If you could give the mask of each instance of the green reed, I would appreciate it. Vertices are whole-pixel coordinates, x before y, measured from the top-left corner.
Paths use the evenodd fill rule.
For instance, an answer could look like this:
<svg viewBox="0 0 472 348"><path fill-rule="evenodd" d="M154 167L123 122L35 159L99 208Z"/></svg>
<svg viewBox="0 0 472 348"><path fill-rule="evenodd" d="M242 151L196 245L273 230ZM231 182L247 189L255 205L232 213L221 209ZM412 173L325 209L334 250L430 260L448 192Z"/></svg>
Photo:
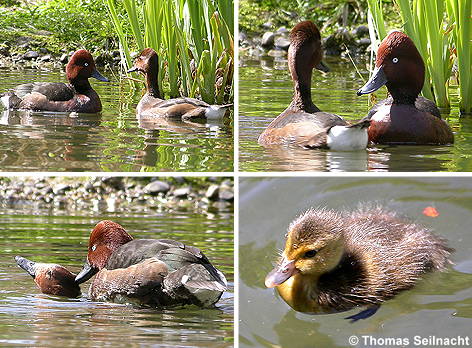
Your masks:
<svg viewBox="0 0 472 348"><path fill-rule="evenodd" d="M154 48L159 56L159 71L158 82L160 90L164 90L162 85L166 86L170 97L187 96L194 97L199 96L208 103L222 103L232 98L233 94L232 84L234 47L233 38L233 0L147 0L143 1L133 0L123 0L125 13L119 15L115 0L105 0L119 40L123 59L127 63L127 68L132 66L131 47L135 46L140 51L146 47ZM126 37L123 30L123 26L130 26L133 37Z"/></svg>
<svg viewBox="0 0 472 348"><path fill-rule="evenodd" d="M470 80L471 76L471 53L470 46L471 28L470 23L471 1L453 0L395 0L402 18L405 33L413 40L423 58L426 67L425 82L422 92L423 96L436 101L437 106L444 108L449 108L449 85L451 81L454 58L457 62L459 74L460 108L462 112L470 112L472 100ZM382 14L382 0L368 0L370 15L374 19L370 23L380 40L387 36ZM451 55L451 51L456 53Z"/></svg>

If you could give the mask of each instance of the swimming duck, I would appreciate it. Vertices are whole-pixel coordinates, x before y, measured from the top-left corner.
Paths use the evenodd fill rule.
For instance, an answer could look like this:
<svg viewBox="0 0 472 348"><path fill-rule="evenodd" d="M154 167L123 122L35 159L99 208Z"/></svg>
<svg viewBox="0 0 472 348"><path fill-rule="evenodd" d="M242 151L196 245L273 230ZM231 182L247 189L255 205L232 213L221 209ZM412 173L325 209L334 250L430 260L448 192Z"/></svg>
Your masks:
<svg viewBox="0 0 472 348"><path fill-rule="evenodd" d="M216 303L227 288L227 283L223 274L213 266L203 253L198 249L173 240L161 239L134 239L126 232L122 226L114 222L105 220L98 223L90 235L87 258L83 269L75 278L76 283L81 284L97 274L89 290L89 295L92 300L125 302L129 302L157 307L161 307L190 304L207 307Z"/></svg>
<svg viewBox="0 0 472 348"><path fill-rule="evenodd" d="M424 82L425 68L423 60L412 40L403 32L393 31L381 43L378 50L376 60L376 66L370 79L356 94L361 95L371 93L386 84L390 96L373 107L366 118L372 121L368 130L369 140L374 143L383 144L449 144L454 142L453 133L445 121L441 119L439 111L433 102L423 97L418 97L423 87Z"/></svg>
<svg viewBox="0 0 472 348"><path fill-rule="evenodd" d="M185 97L165 100L159 90L157 82L158 74L158 56L154 49L150 48L145 48L138 56L135 60L133 67L127 71L128 73L135 72L140 72L145 76L146 82L146 93L141 99L137 106L137 115L140 117L152 117L157 118L161 117L168 118L177 118L188 119L195 118L218 119L223 117L227 109L234 104L216 105L211 105L198 99Z"/></svg>
<svg viewBox="0 0 472 348"><path fill-rule="evenodd" d="M75 281L76 275L72 273L62 266L57 264L36 263L20 256L16 256L15 259L19 267L20 267L33 277L34 280L42 293L60 296L73 297L73 298L78 297L81 293L80 288Z"/></svg>
<svg viewBox="0 0 472 348"><path fill-rule="evenodd" d="M403 219L396 214L381 207L363 206L354 211L341 213L327 209L310 209L292 222L289 227L284 250L278 263L272 271L266 276L265 285L270 288L275 287L280 295L291 307L297 311L313 314L330 313L348 310L358 306L367 306L366 310L347 318L353 320L363 319L375 313L382 302L391 298L401 291L412 288L425 273L445 269L452 249L448 248L445 240L435 236L426 228Z"/></svg>
<svg viewBox="0 0 472 348"><path fill-rule="evenodd" d="M97 71L92 55L86 50L82 49L74 53L66 67L66 73L69 84L61 83L34 82L20 85L1 96L1 100L6 109L17 109L43 111L77 112L86 113L96 113L102 111L102 106L99 96L91 86L88 80L91 76L101 81L108 82L108 80Z"/></svg>
<svg viewBox="0 0 472 348"><path fill-rule="evenodd" d="M313 67L324 72L330 71L322 61L321 37L318 29L312 21L304 21L297 24L290 33L291 42L288 53L288 64L294 85L294 93L292 101L288 108L272 121L257 140L262 146L285 145L296 145L308 148L329 148L335 150L345 150L364 149L367 145L367 128L370 123L362 122L351 125L340 116L322 111L312 102L311 93L311 80Z"/></svg>

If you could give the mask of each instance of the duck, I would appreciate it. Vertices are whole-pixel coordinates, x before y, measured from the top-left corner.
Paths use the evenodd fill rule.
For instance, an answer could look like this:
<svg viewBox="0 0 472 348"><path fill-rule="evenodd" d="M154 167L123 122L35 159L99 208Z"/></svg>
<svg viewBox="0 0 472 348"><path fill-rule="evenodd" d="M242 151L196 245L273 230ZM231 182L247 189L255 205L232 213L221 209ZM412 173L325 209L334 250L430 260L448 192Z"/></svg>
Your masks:
<svg viewBox="0 0 472 348"><path fill-rule="evenodd" d="M37 82L22 84L17 86L8 92L0 96L0 100L6 109L11 110L54 111L60 112L97 113L102 110L102 106L99 96L91 86L88 80L91 77L104 82L109 82L109 80L100 74L96 68L94 60L91 54L86 49L80 49L73 54L66 67L66 73L69 83L59 83Z"/></svg>
<svg viewBox="0 0 472 348"><path fill-rule="evenodd" d="M72 273L64 267L57 264L37 263L20 256L16 256L15 259L19 267L20 267L33 277L34 280L41 292L45 294L75 298L81 296L81 291L79 286L75 281L76 275Z"/></svg>
<svg viewBox="0 0 472 348"><path fill-rule="evenodd" d="M438 108L432 101L419 95L424 85L425 67L423 60L413 41L405 34L399 31L393 31L382 41L378 49L373 73L369 80L356 92L359 96L371 93L386 85L390 97L375 105L369 112L365 119L372 120L368 130L369 142L376 144L442 145L454 143L454 135L448 124L442 119Z"/></svg>
<svg viewBox="0 0 472 348"><path fill-rule="evenodd" d="M326 148L334 150L352 150L365 149L367 145L367 129L370 123L365 120L358 123L350 124L338 115L321 111L312 101L311 92L311 84L312 72L314 68L327 73L329 69L322 60L321 35L316 25L311 21L302 21L294 26L290 34L291 43L288 52L288 64L294 86L294 92L291 104L278 116L271 122L258 138L258 143L265 147L284 145L292 145L307 148Z"/></svg>
<svg viewBox="0 0 472 348"><path fill-rule="evenodd" d="M200 118L212 120L221 119L233 104L215 105L211 105L203 101L194 98L184 97L166 100L159 89L157 81L159 65L158 62L158 56L155 50L151 48L145 48L135 59L133 67L127 71L127 73L138 72L145 76L146 92L139 102L136 109L138 117L157 118L176 118L186 120Z"/></svg>
<svg viewBox="0 0 472 348"><path fill-rule="evenodd" d="M227 281L223 274L211 264L207 257L197 248L177 241L166 239L133 239L120 224L107 220L99 222L91 232L88 245L88 254L83 268L75 278L75 283L80 284L88 280L96 274L89 290L89 298L94 301L123 302L159 308L188 305L195 305L201 307L212 307L227 289Z"/></svg>
<svg viewBox="0 0 472 348"><path fill-rule="evenodd" d="M412 222L379 205L363 204L353 211L338 211L325 208L311 208L294 220L289 226L283 252L275 267L265 278L266 287L275 288L283 300L296 311L311 314L325 314L345 311L358 307L366 307L366 309L346 319L353 321L367 318L375 313L383 302L394 297L397 293L412 288L428 273L435 271L444 271L449 263L449 256L453 250L447 246L446 240L436 236L427 228Z"/></svg>

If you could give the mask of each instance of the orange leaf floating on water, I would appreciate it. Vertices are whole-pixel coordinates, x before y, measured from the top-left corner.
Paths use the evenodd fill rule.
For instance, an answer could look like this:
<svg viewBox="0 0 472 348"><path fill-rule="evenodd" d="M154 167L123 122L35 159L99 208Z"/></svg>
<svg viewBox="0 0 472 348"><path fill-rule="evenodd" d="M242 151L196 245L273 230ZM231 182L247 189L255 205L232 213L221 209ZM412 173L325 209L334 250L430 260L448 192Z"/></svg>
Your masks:
<svg viewBox="0 0 472 348"><path fill-rule="evenodd" d="M424 208L423 213L425 216L432 217L438 217L440 215L438 211L434 207L430 206Z"/></svg>

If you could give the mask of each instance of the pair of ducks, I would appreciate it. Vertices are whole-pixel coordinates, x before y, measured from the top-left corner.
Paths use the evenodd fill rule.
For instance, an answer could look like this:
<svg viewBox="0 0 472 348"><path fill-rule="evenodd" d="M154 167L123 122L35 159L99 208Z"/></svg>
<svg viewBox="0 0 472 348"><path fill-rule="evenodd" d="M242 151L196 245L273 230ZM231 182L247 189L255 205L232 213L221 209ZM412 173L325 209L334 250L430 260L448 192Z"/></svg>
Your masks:
<svg viewBox="0 0 472 348"><path fill-rule="evenodd" d="M69 84L61 83L42 83L38 82L19 85L1 96L1 100L6 109L15 109L41 111L48 111L94 113L100 112L102 108L99 96L93 89L88 80L91 76L101 81L108 82L108 80L97 71L93 57L87 50L81 49L74 53L66 67L66 73ZM147 48L136 58L134 67L127 72L137 71L143 74L146 80L146 92L138 104L137 113L139 117L148 118L176 118L184 120L196 118L217 119L223 117L226 111L232 104L220 105L210 105L195 98L179 98L164 100L158 88L157 80L158 76L158 55L152 48Z"/></svg>
<svg viewBox="0 0 472 348"><path fill-rule="evenodd" d="M441 119L439 111L433 102L423 97L418 97L424 83L425 67L422 58L412 40L405 34L397 31L393 32L382 41L377 52L375 69L370 79L356 94L361 95L371 93L386 84L390 96L375 105L364 119L354 124L349 124L341 116L321 111L311 100L311 80L313 67L326 72L326 67L322 62L321 36L318 29L312 21L305 21L295 25L290 34L291 43L288 54L288 63L294 85L294 94L292 102L287 109L269 124L258 140L262 146L284 145L291 144L308 148L329 148L335 150L345 150L364 149L369 141L378 144L449 144L454 142L453 133L445 121Z"/></svg>
<svg viewBox="0 0 472 348"><path fill-rule="evenodd" d="M75 275L62 266L55 264L36 263L19 256L15 257L17 264L31 275L42 292L46 294L73 297L78 297L81 293L79 285L96 275L89 289L89 298L94 301L110 301L124 303L132 303L160 308L179 305L195 305L205 307L211 306L217 302L227 288L227 282L223 274L213 266L207 258L198 248L176 241L164 239L134 239L117 223L105 220L98 223L90 234L87 259L80 273Z"/></svg>

